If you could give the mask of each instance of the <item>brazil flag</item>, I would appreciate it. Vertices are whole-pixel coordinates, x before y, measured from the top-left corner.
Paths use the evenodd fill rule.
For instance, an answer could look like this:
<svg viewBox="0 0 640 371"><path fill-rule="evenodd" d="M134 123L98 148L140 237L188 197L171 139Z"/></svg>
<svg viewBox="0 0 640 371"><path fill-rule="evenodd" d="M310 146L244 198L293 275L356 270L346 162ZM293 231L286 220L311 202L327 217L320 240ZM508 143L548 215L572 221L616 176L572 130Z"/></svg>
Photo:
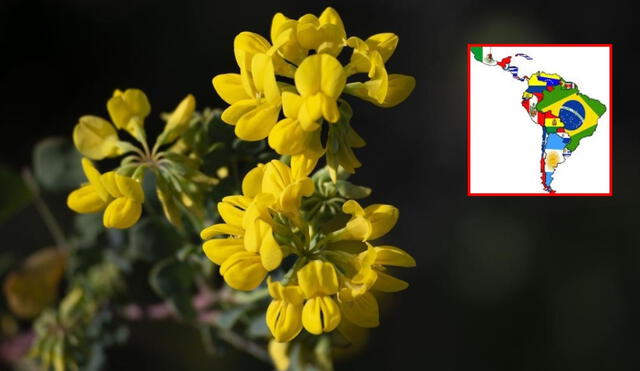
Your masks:
<svg viewBox="0 0 640 371"><path fill-rule="evenodd" d="M605 105L598 101L578 92L578 88L563 90L565 89L556 88L551 91L545 91L543 94L543 99L538 103L537 108L540 112L550 112L561 120L564 125L565 131L570 135L571 139L566 148L573 151L577 148L582 138L592 135L595 131L598 123L598 119L605 113L606 109Z"/></svg>

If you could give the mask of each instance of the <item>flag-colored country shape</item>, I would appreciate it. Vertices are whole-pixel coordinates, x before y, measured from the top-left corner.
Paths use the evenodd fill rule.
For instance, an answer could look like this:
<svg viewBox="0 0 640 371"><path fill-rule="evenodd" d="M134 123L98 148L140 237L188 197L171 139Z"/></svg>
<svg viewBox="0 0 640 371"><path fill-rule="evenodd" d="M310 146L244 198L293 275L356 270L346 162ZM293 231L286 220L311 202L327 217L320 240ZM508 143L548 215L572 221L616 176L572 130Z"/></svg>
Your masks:
<svg viewBox="0 0 640 371"><path fill-rule="evenodd" d="M544 107L545 112L549 111L554 115L559 117L564 124L566 132L572 137L577 134L590 129L597 124L599 117L605 112L596 105L601 105L605 111L606 109L600 102L592 100L590 102L580 94L574 93L560 99L553 103ZM546 93L542 103L547 103L543 101L547 98ZM598 112L594 111L594 104ZM541 103L537 106L540 110Z"/></svg>
<svg viewBox="0 0 640 371"><path fill-rule="evenodd" d="M495 60L493 54L492 56L491 48L487 47L471 47L471 52L473 55L474 59L485 64L490 65L496 65L497 61Z"/></svg>

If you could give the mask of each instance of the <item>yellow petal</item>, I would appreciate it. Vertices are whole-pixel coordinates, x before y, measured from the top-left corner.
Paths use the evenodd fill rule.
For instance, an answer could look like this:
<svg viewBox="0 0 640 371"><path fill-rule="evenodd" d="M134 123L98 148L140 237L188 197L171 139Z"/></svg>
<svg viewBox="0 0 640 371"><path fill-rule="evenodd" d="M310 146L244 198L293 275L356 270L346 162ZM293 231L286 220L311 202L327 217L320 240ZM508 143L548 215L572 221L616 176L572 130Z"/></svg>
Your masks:
<svg viewBox="0 0 640 371"><path fill-rule="evenodd" d="M218 211L223 220L228 224L241 228L243 224L242 225L242 221L244 216L244 211L237 208L229 203L225 202L219 202L217 206Z"/></svg>
<svg viewBox="0 0 640 371"><path fill-rule="evenodd" d="M297 70L294 77L295 83L297 89L303 97L313 95L320 91L321 83L321 55L311 55L304 59L304 60L300 65Z"/></svg>
<svg viewBox="0 0 640 371"><path fill-rule="evenodd" d="M222 74L215 76L212 80L213 87L221 98L227 103L231 105L239 101L251 98L245 90L242 83L241 77L239 74L231 73L226 74Z"/></svg>
<svg viewBox="0 0 640 371"><path fill-rule="evenodd" d="M291 19L288 18L283 14L279 12L273 16L270 31L270 35L272 42L277 39L278 35L282 32L282 26Z"/></svg>
<svg viewBox="0 0 640 371"><path fill-rule="evenodd" d="M257 195L262 192L262 181L264 174L264 166L258 165L247 173L244 178L242 182L242 189L243 195L253 198Z"/></svg>
<svg viewBox="0 0 640 371"><path fill-rule="evenodd" d="M248 141L255 141L263 139L267 137L270 131L276 123L280 110L280 106L275 106L268 103L264 103L250 111L241 117L236 124L235 133L239 138Z"/></svg>
<svg viewBox="0 0 640 371"><path fill-rule="evenodd" d="M395 106L405 100L411 93L415 87L415 79L411 76L396 74L390 74L388 77L388 84L386 96L381 103L369 96L369 88L364 83L356 82L348 84L345 92L371 102L376 105L387 108Z"/></svg>
<svg viewBox="0 0 640 371"><path fill-rule="evenodd" d="M288 38L287 42L280 46L279 49L280 54L286 59L298 65L306 56L308 54L308 50L303 48L297 41L297 21L288 18L281 13L277 13L272 20L271 33L271 40L275 45L282 35L289 32Z"/></svg>
<svg viewBox="0 0 640 371"><path fill-rule="evenodd" d="M373 295L369 292L365 292L364 294L357 297L350 301L344 301L340 302L340 307L346 319L361 327L370 328L377 327L379 324L379 310L377 301Z"/></svg>
<svg viewBox="0 0 640 371"><path fill-rule="evenodd" d="M277 371L285 371L289 369L290 363L290 359L288 355L288 350L289 344L286 342L279 342L276 340L271 340L268 345L268 351L271 358Z"/></svg>
<svg viewBox="0 0 640 371"><path fill-rule="evenodd" d="M92 159L99 160L108 157L114 157L124 153L118 145L118 138L116 130L112 124L102 118L95 116L86 115L81 117L74 128L73 135L73 139L75 146L83 155Z"/></svg>
<svg viewBox="0 0 640 371"><path fill-rule="evenodd" d="M322 93L317 93L311 96L305 97L298 113L298 119L300 123L302 128L307 131L314 131L320 128L318 120L322 117L323 97Z"/></svg>
<svg viewBox="0 0 640 371"><path fill-rule="evenodd" d="M269 134L268 140L269 146L275 150L278 154L289 155L298 154L304 150L305 140L307 133L306 131L302 129L298 121L291 118L285 118L277 123L273 128Z"/></svg>
<svg viewBox="0 0 640 371"><path fill-rule="evenodd" d="M126 229L132 226L137 222L141 215L142 207L141 203L130 198L126 197L120 197L108 204L103 216L103 224L108 228Z"/></svg>
<svg viewBox="0 0 640 371"><path fill-rule="evenodd" d="M168 119L163 132L169 133L165 141L166 142L170 142L174 140L186 130L195 110L196 101L193 95L189 94L180 102Z"/></svg>
<svg viewBox="0 0 640 371"><path fill-rule="evenodd" d="M405 281L401 280L385 273L378 271L377 274L377 279L373 287L375 289L384 292L397 292L405 289L410 285Z"/></svg>
<svg viewBox="0 0 640 371"><path fill-rule="evenodd" d="M266 316L267 324L276 341L281 342L287 342L292 340L299 334L302 329L302 304L292 304L282 300L273 300L267 308Z"/></svg>
<svg viewBox="0 0 640 371"><path fill-rule="evenodd" d="M272 58L262 53L254 55L252 62L252 73L255 87L259 92L263 92L268 102L275 105L280 105L280 90L276 82Z"/></svg>
<svg viewBox="0 0 640 371"><path fill-rule="evenodd" d="M130 108L132 114L139 116L143 119L150 114L151 108L148 99L144 92L138 89L126 89L123 95L124 100Z"/></svg>
<svg viewBox="0 0 640 371"><path fill-rule="evenodd" d="M279 160L273 160L264 166L264 175L262 181L262 192L270 193L271 194L278 198L287 185L292 184L291 169Z"/></svg>
<svg viewBox="0 0 640 371"><path fill-rule="evenodd" d="M215 224L208 227L202 230L200 234L201 239L206 240L210 239L219 235L225 235L240 236L244 235L244 230L236 226L224 223L218 223L220 224Z"/></svg>
<svg viewBox="0 0 640 371"><path fill-rule="evenodd" d="M111 197L116 198L123 196L118 187L116 183L116 171L110 171L101 175L100 180L101 183L110 195Z"/></svg>
<svg viewBox="0 0 640 371"><path fill-rule="evenodd" d="M367 39L366 42L370 48L379 52L382 57L384 62L386 63L396 49L399 40L398 36L392 33L380 33L372 36Z"/></svg>
<svg viewBox="0 0 640 371"><path fill-rule="evenodd" d="M91 161L84 157L81 161L82 167L85 174L91 185L93 185L94 189L98 195L103 201L108 202L111 198L108 192L104 187L101 182L101 175L97 169L96 169Z"/></svg>
<svg viewBox="0 0 640 371"><path fill-rule="evenodd" d="M336 272L332 264L318 260L312 260L297 272L299 284L306 298L310 298L319 295L331 295L337 293L338 289L338 281Z"/></svg>
<svg viewBox="0 0 640 371"><path fill-rule="evenodd" d="M291 167L292 175L293 179L302 179L308 176L312 172L316 165L317 159L314 160L304 156L293 156L291 159Z"/></svg>
<svg viewBox="0 0 640 371"><path fill-rule="evenodd" d="M374 204L366 207L364 210L365 214L365 218L367 218L371 224L372 228L371 235L367 238L370 240L374 240L384 235L394 227L399 217L399 210L393 206L382 204Z"/></svg>
<svg viewBox="0 0 640 371"><path fill-rule="evenodd" d="M71 192L67 199L67 206L72 210L79 213L90 213L97 212L104 209L107 205L106 202L101 199L97 193L94 186L90 184L87 184Z"/></svg>
<svg viewBox="0 0 640 371"><path fill-rule="evenodd" d="M124 196L132 199L140 203L144 203L144 193L141 184L133 178L121 175L116 173L115 179L117 187L120 193Z"/></svg>
<svg viewBox="0 0 640 371"><path fill-rule="evenodd" d="M244 251L244 244L242 239L229 238L227 239L214 239L204 242L203 247L205 254L210 260L216 264L221 265L226 261L226 259L237 252Z"/></svg>
<svg viewBox="0 0 640 371"><path fill-rule="evenodd" d="M319 23L322 25L327 24L331 24L335 25L344 30L344 25L338 13L335 9L331 7L327 7L322 13L319 18Z"/></svg>
<svg viewBox="0 0 640 371"><path fill-rule="evenodd" d="M304 97L313 95L320 91L332 98L335 99L339 96L343 89L346 81L346 77L341 64L336 58L327 54L316 54L307 57L300 65L295 74L295 84L300 94Z"/></svg>
<svg viewBox="0 0 640 371"><path fill-rule="evenodd" d="M245 234L244 245L246 251L259 252L262 264L266 270L270 271L276 269L281 263L283 256L281 248L275 240L273 236L273 231L271 226L266 222L260 219L255 219L253 223L249 224Z"/></svg>
<svg viewBox="0 0 640 371"><path fill-rule="evenodd" d="M303 102L302 97L297 94L289 92L282 92L282 100L283 112L286 117L295 119L298 115L298 113Z"/></svg>
<svg viewBox="0 0 640 371"><path fill-rule="evenodd" d="M234 289L247 291L252 290L259 286L266 276L267 272L261 264L260 257L257 253L246 251L239 251L227 258L220 268L220 272L224 277L226 283Z"/></svg>
<svg viewBox="0 0 640 371"><path fill-rule="evenodd" d="M252 203L252 199L249 197L242 195L232 195L228 196L225 196L222 200L222 202L228 203L240 209L246 210L250 205Z"/></svg>
<svg viewBox="0 0 640 371"><path fill-rule="evenodd" d="M130 122L135 115L140 122L150 113L151 108L145 93L138 89L128 89L123 93L116 91L111 99L107 102L107 108L111 118L117 128L129 130Z"/></svg>
<svg viewBox="0 0 640 371"><path fill-rule="evenodd" d="M283 300L293 304L303 304L304 300L304 296L299 286L295 285L282 285L281 282L276 281L272 281L270 277L268 279L268 290L272 298L279 300Z"/></svg>
<svg viewBox="0 0 640 371"><path fill-rule="evenodd" d="M307 197L312 195L315 189L313 181L309 178L302 178L287 186L280 196L280 205L281 211L293 213L300 209L302 197Z"/></svg>
<svg viewBox="0 0 640 371"><path fill-rule="evenodd" d="M319 29L320 23L317 17L311 14L307 14L301 17L300 17L298 21L296 38L301 47L305 49L315 49L319 46L322 41L322 33Z"/></svg>
<svg viewBox="0 0 640 371"><path fill-rule="evenodd" d="M254 55L260 53L266 53L272 45L260 35L252 32L242 32L236 36L234 40L234 52L237 64L241 68L250 68L251 60Z"/></svg>
<svg viewBox="0 0 640 371"><path fill-rule="evenodd" d="M380 265L385 265L403 267L415 267L416 263L414 259L408 253L401 249L393 246L378 246L373 249L376 251L376 255L375 264Z"/></svg>
<svg viewBox="0 0 640 371"><path fill-rule="evenodd" d="M386 107L392 107L400 103L406 99L411 93L414 89L416 84L415 79L411 76L396 74L390 74L388 80L388 91L383 103L379 106Z"/></svg>
<svg viewBox="0 0 640 371"><path fill-rule="evenodd" d="M232 125L236 125L239 120L246 114L247 114L256 108L257 104L255 99L246 99L237 101L222 112L221 119L226 123Z"/></svg>
<svg viewBox="0 0 640 371"><path fill-rule="evenodd" d="M320 62L320 66L321 80L320 84L322 92L330 98L337 99L341 94L346 82L346 77L342 66L336 58L326 54L319 54Z"/></svg>
<svg viewBox="0 0 640 371"><path fill-rule="evenodd" d="M340 323L341 319L341 313L338 305L330 296L320 296L308 299L303 308L302 315L302 322L305 329L311 333L317 335L334 330Z"/></svg>
<svg viewBox="0 0 640 371"><path fill-rule="evenodd" d="M322 107L322 116L331 123L334 123L338 121L340 117L340 113L337 104L335 100L326 96L323 96Z"/></svg>

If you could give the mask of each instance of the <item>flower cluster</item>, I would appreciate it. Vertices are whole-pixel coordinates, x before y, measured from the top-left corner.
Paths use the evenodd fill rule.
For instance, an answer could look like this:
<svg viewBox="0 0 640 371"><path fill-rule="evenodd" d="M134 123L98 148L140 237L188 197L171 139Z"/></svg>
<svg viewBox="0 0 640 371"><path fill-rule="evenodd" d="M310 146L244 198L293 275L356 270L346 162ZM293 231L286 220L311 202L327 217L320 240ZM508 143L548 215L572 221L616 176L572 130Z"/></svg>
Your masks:
<svg viewBox="0 0 640 371"><path fill-rule="evenodd" d="M315 163L301 156L294 156L290 167L278 160L259 165L246 174L242 184L243 194L225 197L218 205L218 210L225 223L215 224L203 230L200 236L206 240L202 248L209 259L220 266L220 272L231 287L241 290L253 290L263 282L268 273L287 263L289 268L285 275L271 274L268 279L268 290L273 299L266 312L267 325L278 342L290 342L304 329L316 335L333 331L345 320L362 327L376 327L378 323L378 304L371 291L394 292L408 287L407 283L386 273L386 266L412 267L416 264L413 258L401 249L391 246L374 246L373 242L391 230L398 219L398 210L391 205L375 204L362 208L355 200L347 200L341 210L351 218L338 229L327 231L312 221L306 219L301 209L301 198L313 195L315 188L314 183L308 176ZM295 257L288 262L289 255Z"/></svg>
<svg viewBox="0 0 640 371"><path fill-rule="evenodd" d="M394 52L398 42L398 36L392 33L380 33L363 40L354 36L348 38L341 18L334 9L328 8L318 17L309 13L296 20L277 13L272 20L270 42L258 34L245 31L237 35L234 41L235 58L241 73L219 74L213 78L213 86L222 99L230 105L223 113L222 120L234 126L236 135L243 140L252 141L268 138L269 146L282 155L299 155L315 162L325 154L332 179L336 179L339 165L351 174L361 165L351 149L364 146L366 142L351 128L350 121L352 115L350 105L340 96L344 93L364 99L382 107L392 107L407 98L415 86L415 79L410 76L388 73L385 64ZM350 60L344 67L337 58L345 46L352 49ZM349 77L366 73L366 81L346 82ZM324 121L328 123L326 144L322 143ZM293 79L294 84L275 80L277 76Z"/></svg>
<svg viewBox="0 0 640 371"><path fill-rule="evenodd" d="M217 179L206 176L198 171L199 161L181 154L181 137L189 128L195 118L195 98L189 94L180 102L172 113L165 115L166 123L151 149L148 144L144 123L151 111L147 96L140 89L128 89L124 91L116 90L107 103L107 109L112 122L98 116L86 115L80 118L73 131L73 141L78 151L86 157L82 161L82 167L89 182L70 194L67 201L69 207L79 213L91 213L105 210L103 221L107 228L129 228L140 219L144 197L141 185L145 168L155 173L156 192L168 220L176 225L181 225L179 207L200 215L198 199L202 198L203 187L216 184ZM130 154L123 158L118 169L101 174L88 159L97 160L125 155ZM141 148L119 138L118 130L123 130L140 143ZM160 147L176 143L166 151L162 151Z"/></svg>

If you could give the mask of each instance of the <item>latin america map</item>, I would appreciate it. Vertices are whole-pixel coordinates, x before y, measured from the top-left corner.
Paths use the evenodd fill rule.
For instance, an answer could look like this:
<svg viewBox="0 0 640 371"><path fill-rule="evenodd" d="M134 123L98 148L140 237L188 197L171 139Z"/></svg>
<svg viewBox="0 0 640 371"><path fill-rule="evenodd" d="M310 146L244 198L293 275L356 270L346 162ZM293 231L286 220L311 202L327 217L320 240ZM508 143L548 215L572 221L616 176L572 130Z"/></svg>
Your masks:
<svg viewBox="0 0 640 371"><path fill-rule="evenodd" d="M470 49L472 59L488 68L495 68L503 71L507 77L513 79L522 84L522 94L520 102L522 111L532 123L539 126L540 139L538 172L540 189L549 194L555 194L557 190L555 184L556 172L566 166L571 166L570 157L580 151L582 143L598 133L599 121L607 111L607 106L600 100L584 93L579 87L579 82L563 78L560 71L540 69L527 75L521 73L520 65L532 63L536 56L520 52L507 55L500 55L500 48L473 45ZM588 92L591 94L599 92Z"/></svg>

